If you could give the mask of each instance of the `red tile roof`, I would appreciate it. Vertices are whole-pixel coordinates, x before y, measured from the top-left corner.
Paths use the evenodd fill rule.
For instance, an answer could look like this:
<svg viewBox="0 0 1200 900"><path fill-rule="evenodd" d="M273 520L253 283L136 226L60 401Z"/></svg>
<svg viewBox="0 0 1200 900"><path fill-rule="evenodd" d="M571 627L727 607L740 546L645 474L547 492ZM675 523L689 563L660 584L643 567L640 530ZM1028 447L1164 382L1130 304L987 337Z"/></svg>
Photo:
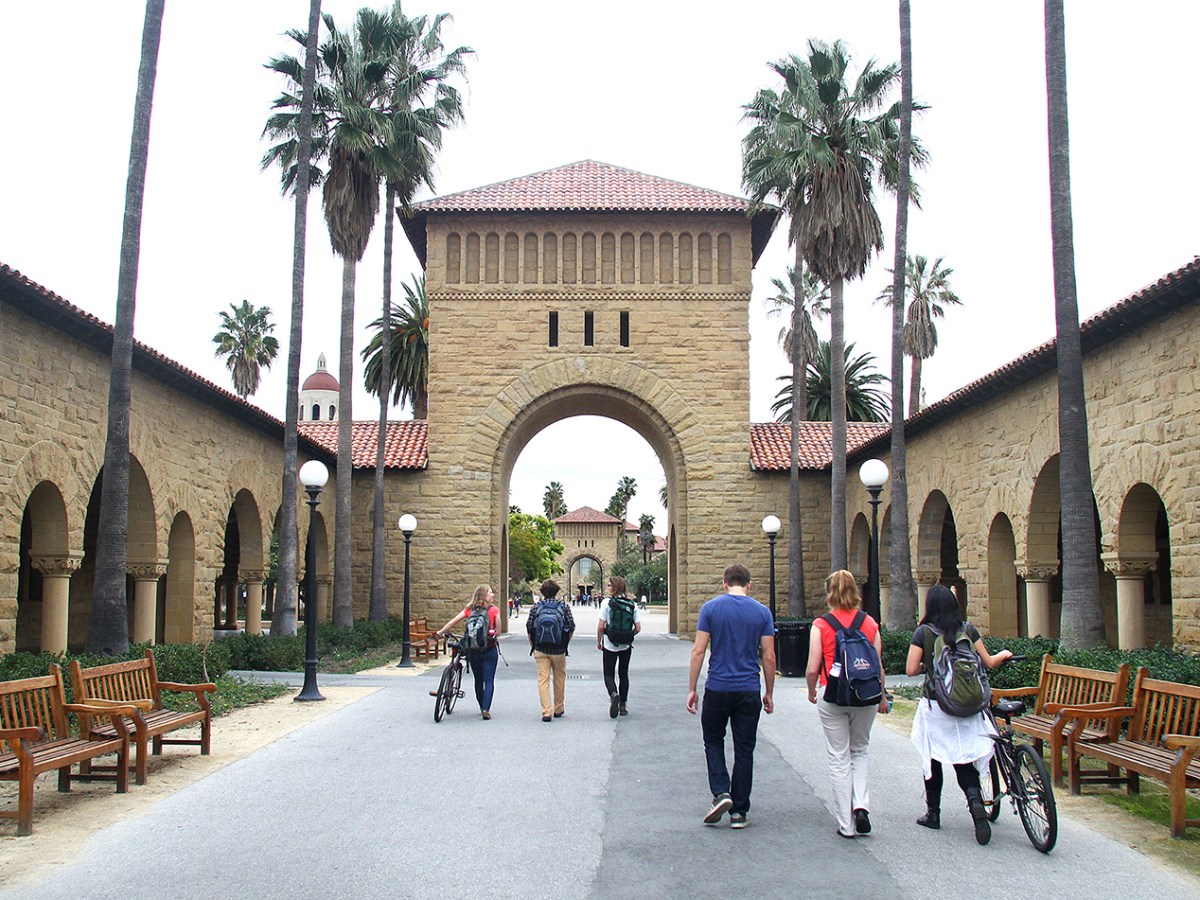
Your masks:
<svg viewBox="0 0 1200 900"><path fill-rule="evenodd" d="M622 520L584 505L555 519L554 524L621 524Z"/></svg>
<svg viewBox="0 0 1200 900"><path fill-rule="evenodd" d="M518 212L535 211L659 212L696 212L748 214L751 208L751 200L592 160L583 160L552 169L424 201L414 205L412 218L401 215L401 222L422 263L425 259L425 222L430 213ZM753 215L753 257L756 262L770 236L778 211L769 205Z"/></svg>
<svg viewBox="0 0 1200 900"><path fill-rule="evenodd" d="M385 449L385 469L424 469L427 465L427 422L423 420L388 422ZM361 421L352 423L352 447L353 469L375 469L378 427L378 421ZM338 422L301 422L298 427L300 433L315 443L324 447L336 455Z"/></svg>
<svg viewBox="0 0 1200 900"><path fill-rule="evenodd" d="M791 425L786 423L761 423L750 425L751 468L756 471L788 471L790 466ZM799 466L801 470L818 470L829 468L832 462L831 422L801 422L799 433ZM847 422L847 453L850 454L874 438L890 431L890 425L879 423Z"/></svg>

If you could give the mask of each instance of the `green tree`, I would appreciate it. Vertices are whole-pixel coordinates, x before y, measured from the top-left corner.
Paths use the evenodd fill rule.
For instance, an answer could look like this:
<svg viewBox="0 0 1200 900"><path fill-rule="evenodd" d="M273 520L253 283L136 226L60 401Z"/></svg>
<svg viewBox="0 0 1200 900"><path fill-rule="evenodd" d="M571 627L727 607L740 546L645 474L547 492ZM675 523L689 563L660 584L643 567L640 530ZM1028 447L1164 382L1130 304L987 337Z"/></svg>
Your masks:
<svg viewBox="0 0 1200 900"><path fill-rule="evenodd" d="M390 324L386 330L388 335L390 376L387 380L391 393L391 402L411 405L415 419L427 419L428 398L429 312L425 289L425 275L413 276L411 283L401 284L405 294L403 305L389 307ZM364 362L364 385L369 393L378 396L381 388L381 377L385 348L383 319L377 319L368 326L373 333L361 356Z"/></svg>
<svg viewBox="0 0 1200 900"><path fill-rule="evenodd" d="M548 485L543 497L543 506L546 518L553 520L567 513L563 486L560 482L552 481Z"/></svg>
<svg viewBox="0 0 1200 900"><path fill-rule="evenodd" d="M564 549L563 544L555 539L553 525L545 516L510 512L509 527L509 560L510 582L522 581L539 582L565 571L556 561Z"/></svg>
<svg viewBox="0 0 1200 900"><path fill-rule="evenodd" d="M795 352L792 341L793 334L800 334L799 361L801 372L806 372L808 366L817 359L820 349L820 341L812 322L828 314L829 290L810 270L805 270L801 279L793 267L788 267L788 283L780 279L773 279L776 295L768 299L768 318L788 312L788 324L780 329L779 341L790 361ZM798 380L800 385L800 422L807 417L807 396L806 377ZM798 294L795 289L796 284L801 284L802 288ZM796 314L797 298L799 302L799 315ZM795 330L799 321L799 331ZM795 386L797 379L792 379Z"/></svg>
<svg viewBox="0 0 1200 900"><path fill-rule="evenodd" d="M1045 34L1052 244L1054 279L1059 417L1061 530L1062 536L1062 577L1061 646L1072 649L1098 646L1104 642L1104 619L1100 596L1094 506L1075 274L1069 152L1064 10L1062 0L1045 0Z"/></svg>
<svg viewBox="0 0 1200 900"><path fill-rule="evenodd" d="M254 308L246 299L240 305L230 304L230 312L220 311L221 328L211 341L218 346L213 355L225 358L227 367L230 371L235 392L244 399L255 393L259 387L261 369L270 367L278 352L278 340L270 335L275 326L269 321L270 309L265 306Z"/></svg>
<svg viewBox="0 0 1200 900"><path fill-rule="evenodd" d="M907 256L905 264L906 299L908 303L903 334L903 354L911 357L911 391L908 404L908 416L913 415L920 411L920 400L922 361L933 356L937 347L937 331L933 319L944 317L947 305L961 305L961 300L950 286L950 278L954 272L953 268L943 267L943 257L938 257L931 265L925 256ZM893 302L893 284L889 285L880 292L877 300L891 306Z"/></svg>
<svg viewBox="0 0 1200 900"><path fill-rule="evenodd" d="M626 520L628 504L637 492L636 480L628 475L621 478L616 489L605 510L606 514L620 518L624 524Z"/></svg>
<svg viewBox="0 0 1200 900"><path fill-rule="evenodd" d="M297 110L292 127L293 139L286 153L287 160L280 159L284 194L291 189L294 195L293 249L291 305L286 381L285 421L281 494L278 584L285 588L275 592L272 617L271 634L275 636L296 634L296 621L298 556L297 497L299 383L303 315L308 196L313 177L311 161L313 150L313 118L315 99L320 0L310 0L308 31L291 34L305 49L304 64L291 57L282 57L267 62L266 67L278 71L286 69L292 85L300 89L300 98L286 93L275 102L275 108L291 105ZM264 169L273 163L272 153L268 153L261 164Z"/></svg>
<svg viewBox="0 0 1200 900"><path fill-rule="evenodd" d="M650 555L656 543L656 539L654 533L654 526L655 520L654 516L647 514L640 515L638 542L642 549L642 557L643 565L648 563Z"/></svg>
<svg viewBox="0 0 1200 900"><path fill-rule="evenodd" d="M887 397L881 386L887 379L875 369L875 357L867 352L851 358L855 345L852 341L843 349L846 408L847 421L864 422L885 422L889 413ZM814 421L832 421L831 359L830 342L820 341L820 354L807 373L807 399L809 405L807 419ZM782 376L777 380L784 382L771 408L777 421L782 422L790 420L792 399L790 376Z"/></svg>
<svg viewBox="0 0 1200 900"><path fill-rule="evenodd" d="M152 103L165 0L147 0L138 73L125 200L111 360L107 431L102 478L96 554L96 567L86 643L87 652L109 655L121 654L128 649L128 631L126 587L129 483L130 466L129 435L131 412L131 376L138 265Z"/></svg>

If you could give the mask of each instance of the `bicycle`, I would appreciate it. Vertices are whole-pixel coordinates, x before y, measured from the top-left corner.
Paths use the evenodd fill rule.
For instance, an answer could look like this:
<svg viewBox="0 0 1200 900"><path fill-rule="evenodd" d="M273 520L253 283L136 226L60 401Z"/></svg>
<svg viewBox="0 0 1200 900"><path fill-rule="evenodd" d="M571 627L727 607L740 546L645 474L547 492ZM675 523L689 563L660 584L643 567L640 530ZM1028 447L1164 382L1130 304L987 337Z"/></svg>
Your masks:
<svg viewBox="0 0 1200 900"><path fill-rule="evenodd" d="M469 669L469 662L460 638L448 636L447 645L451 653L451 660L444 669L438 689L435 694L434 720L436 724L441 721L443 715L452 713L457 699L464 695L461 686L463 672L465 668Z"/></svg>
<svg viewBox="0 0 1200 900"><path fill-rule="evenodd" d="M989 778L983 779L982 790L989 821L994 822L999 818L1004 796L1008 796L1033 846L1042 853L1049 853L1055 845L1057 837L1057 816L1052 784L1040 754L1027 742L1016 742L1011 723L1012 717L1026 711L1022 699L1000 700L984 712L998 732L991 736L996 749L989 764ZM1004 728L999 727L997 719L1004 719ZM1015 656L1010 659L1018 661L1025 657Z"/></svg>

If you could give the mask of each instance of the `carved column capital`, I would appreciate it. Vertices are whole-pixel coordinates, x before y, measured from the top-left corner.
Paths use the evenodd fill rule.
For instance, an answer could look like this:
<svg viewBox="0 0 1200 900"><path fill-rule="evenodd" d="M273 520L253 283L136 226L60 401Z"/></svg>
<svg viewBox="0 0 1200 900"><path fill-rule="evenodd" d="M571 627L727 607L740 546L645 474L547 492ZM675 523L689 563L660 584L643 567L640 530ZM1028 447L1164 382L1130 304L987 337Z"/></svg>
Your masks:
<svg viewBox="0 0 1200 900"><path fill-rule="evenodd" d="M1110 552L1101 555L1102 560L1105 570L1118 578L1142 578L1157 569L1157 554L1137 554Z"/></svg>
<svg viewBox="0 0 1200 900"><path fill-rule="evenodd" d="M167 568L166 563L160 562L154 563L137 563L128 566L128 573L137 581L154 581L166 574Z"/></svg>
<svg viewBox="0 0 1200 900"><path fill-rule="evenodd" d="M886 588L890 587L890 574L886 573L880 573L879 580L881 588Z"/></svg>
<svg viewBox="0 0 1200 900"><path fill-rule="evenodd" d="M69 576L81 568L82 557L77 555L69 554L65 556L31 556L30 561L31 565L44 576L57 577Z"/></svg>
<svg viewBox="0 0 1200 900"><path fill-rule="evenodd" d="M322 575L318 575L316 579L317 586L330 587L334 584L334 578L332 574L326 574Z"/></svg>
<svg viewBox="0 0 1200 900"><path fill-rule="evenodd" d="M939 583L941 576L940 570L927 569L925 570L915 570L913 574L915 583L920 586L930 587Z"/></svg>
<svg viewBox="0 0 1200 900"><path fill-rule="evenodd" d="M1027 582L1048 582L1059 572L1059 566L1057 562L1027 562L1016 567L1017 574Z"/></svg>
<svg viewBox="0 0 1200 900"><path fill-rule="evenodd" d="M261 584L267 578L268 572L264 569L241 569L239 572L239 579L247 584Z"/></svg>

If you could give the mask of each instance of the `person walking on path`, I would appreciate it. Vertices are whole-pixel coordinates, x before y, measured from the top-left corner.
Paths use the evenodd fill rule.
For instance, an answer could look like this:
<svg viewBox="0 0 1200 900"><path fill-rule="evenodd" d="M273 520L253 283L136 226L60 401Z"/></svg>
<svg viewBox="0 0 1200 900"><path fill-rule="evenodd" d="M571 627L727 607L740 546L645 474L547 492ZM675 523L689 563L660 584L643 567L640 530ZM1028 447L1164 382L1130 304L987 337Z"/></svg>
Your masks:
<svg viewBox="0 0 1200 900"><path fill-rule="evenodd" d="M605 686L609 696L609 713L611 718L627 715L627 702L629 690L628 672L634 636L641 631L640 612L635 602L626 596L627 584L624 578L614 576L609 579L610 596L603 599L599 610L597 628L597 648L603 653L603 674ZM617 674L621 684L617 687Z"/></svg>
<svg viewBox="0 0 1200 900"><path fill-rule="evenodd" d="M475 692L483 720L491 719L490 709L494 693L494 683L499 654L497 638L500 609L493 604L494 594L490 586L483 584L476 588L470 605L446 623L436 634L441 638L459 622L465 619L469 622L466 635L468 663L474 676ZM477 628L487 634L481 638L482 647L472 641L472 634Z"/></svg>
<svg viewBox="0 0 1200 900"><path fill-rule="evenodd" d="M550 722L554 718L563 716L566 672L566 659L569 643L576 627L570 607L556 598L560 588L556 581L548 580L541 585L542 600L533 607L527 616L527 633L538 672L538 687L542 710L542 722ZM553 681L553 698L551 694L551 681Z"/></svg>
<svg viewBox="0 0 1200 900"><path fill-rule="evenodd" d="M776 670L773 618L768 608L747 594L752 580L747 567L733 563L723 574L724 593L707 601L700 610L690 662L689 691L685 708L694 715L699 707L697 683L705 655L711 645L701 718L702 731L712 803L703 821L716 826L728 810L732 829L746 827L753 779L753 758L761 710L773 713L773 690ZM732 733L734 756L732 779L726 764L725 735L727 725ZM765 687L760 699L759 653Z"/></svg>
<svg viewBox="0 0 1200 900"><path fill-rule="evenodd" d="M1013 655L1010 650L1001 650L994 656L989 653L976 628L963 620L957 599L950 589L942 585L934 585L927 594L925 615L913 635L906 663L907 675L925 674L924 699L919 703L913 722L911 738L923 760L927 811L916 823L931 829L940 829L940 801L943 784L943 764L952 765L959 785L965 795L974 824L976 840L981 846L990 842L991 830L982 798L980 776L986 769L995 749L991 736L996 732L991 722L982 712L968 717L952 716L940 708L930 681L935 642L940 634L949 642L960 633L966 635L981 660L990 670Z"/></svg>
<svg viewBox="0 0 1200 900"><path fill-rule="evenodd" d="M882 691L878 706L840 706L824 696L818 698L818 684L827 685L834 664L838 629L823 616L816 620L810 634L809 657L806 674L809 702L816 704L826 742L835 814L838 824L837 834L846 839L870 833L869 768L868 750L871 728L877 713L887 711L886 693ZM863 614L859 622L861 599L853 573L840 569L828 577L826 585L828 612L843 628L860 630L874 648L876 658L881 664L882 652L878 624L871 616ZM880 689L883 685L883 669L880 663Z"/></svg>

